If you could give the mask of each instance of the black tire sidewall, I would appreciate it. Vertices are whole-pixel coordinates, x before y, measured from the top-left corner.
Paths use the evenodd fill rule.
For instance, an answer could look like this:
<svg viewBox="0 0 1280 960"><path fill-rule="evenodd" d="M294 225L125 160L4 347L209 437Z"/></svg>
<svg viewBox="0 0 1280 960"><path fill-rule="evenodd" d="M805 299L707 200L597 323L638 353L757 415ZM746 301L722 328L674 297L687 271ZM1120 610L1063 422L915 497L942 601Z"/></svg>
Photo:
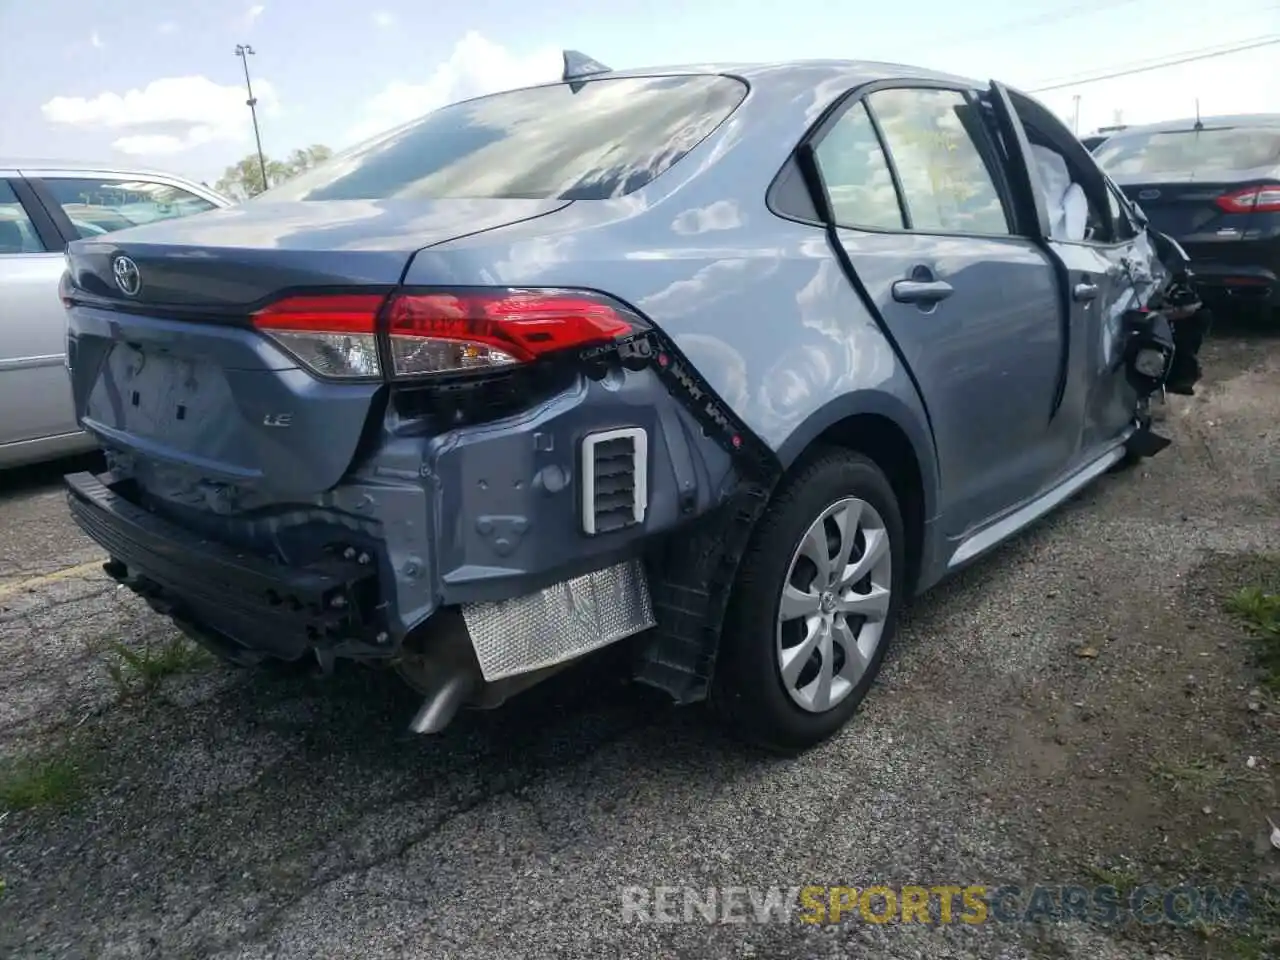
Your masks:
<svg viewBox="0 0 1280 960"><path fill-rule="evenodd" d="M778 490L758 525L739 570L722 637L712 698L741 735L767 748L789 752L804 749L830 737L849 721L875 680L894 635L905 588L906 545L900 509L891 485L873 461L848 450L823 451L803 466ZM809 713L794 703L784 687L777 668L775 643L778 606L793 554L809 527L827 507L848 496L864 500L877 510L889 534L892 569L890 608L881 641L864 676L841 704L822 714Z"/></svg>

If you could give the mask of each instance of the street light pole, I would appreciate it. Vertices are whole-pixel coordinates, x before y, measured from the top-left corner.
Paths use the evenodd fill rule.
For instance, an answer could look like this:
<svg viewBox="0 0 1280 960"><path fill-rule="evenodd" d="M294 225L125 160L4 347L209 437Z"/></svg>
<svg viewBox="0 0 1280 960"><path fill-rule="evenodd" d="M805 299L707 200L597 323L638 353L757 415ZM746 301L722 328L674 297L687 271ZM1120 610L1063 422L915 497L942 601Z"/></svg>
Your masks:
<svg viewBox="0 0 1280 960"><path fill-rule="evenodd" d="M242 44L237 44L235 51L236 55L242 60L248 96L246 103L250 107L264 191L270 186L267 179L267 173L256 113L256 105L257 101L253 94L247 62L247 56L256 53L250 45Z"/></svg>
<svg viewBox="0 0 1280 960"><path fill-rule="evenodd" d="M1073 133L1078 136L1081 98L1081 95L1074 95L1072 99L1074 101L1073 124Z"/></svg>

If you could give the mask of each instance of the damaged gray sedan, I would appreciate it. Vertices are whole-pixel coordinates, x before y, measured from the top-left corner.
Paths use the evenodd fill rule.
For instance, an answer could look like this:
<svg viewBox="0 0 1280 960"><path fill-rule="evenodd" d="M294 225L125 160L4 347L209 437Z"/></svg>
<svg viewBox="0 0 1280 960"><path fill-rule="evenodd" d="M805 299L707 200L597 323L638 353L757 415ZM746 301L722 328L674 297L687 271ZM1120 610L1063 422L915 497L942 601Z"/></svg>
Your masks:
<svg viewBox="0 0 1280 960"><path fill-rule="evenodd" d="M488 706L609 644L629 644L635 678L685 703L707 700L741 737L777 750L798 751L829 737L851 718L886 656L902 604L1045 514L1104 472L1160 450L1146 407L1168 372L1174 345L1159 306L1185 266L1175 245L1152 233L1068 129L1036 100L1001 86L880 63L834 62L614 71L569 52L563 81L456 103L379 137L235 208L72 243L61 294L69 315L68 361L79 423L102 444L109 472L67 477L72 516L111 556L105 568L204 645L236 663L354 660L394 665L425 697L413 729L440 731L462 705Z"/></svg>

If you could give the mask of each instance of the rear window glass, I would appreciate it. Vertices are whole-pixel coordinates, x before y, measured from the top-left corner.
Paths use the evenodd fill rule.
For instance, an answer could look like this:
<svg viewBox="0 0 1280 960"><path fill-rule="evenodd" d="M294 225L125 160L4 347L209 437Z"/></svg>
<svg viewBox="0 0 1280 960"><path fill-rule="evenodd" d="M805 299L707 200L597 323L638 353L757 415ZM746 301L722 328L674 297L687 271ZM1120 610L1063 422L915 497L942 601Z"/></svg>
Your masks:
<svg viewBox="0 0 1280 960"><path fill-rule="evenodd" d="M1280 129L1260 127L1233 127L1159 132L1140 134L1116 135L1098 147L1095 154L1100 165L1111 175L1127 177L1166 174L1204 177L1219 172L1242 171L1280 164Z"/></svg>
<svg viewBox="0 0 1280 960"><path fill-rule="evenodd" d="M648 184L684 156L731 114L748 92L743 82L716 75L600 79L511 91L450 105L346 152L259 196L260 200L438 199L460 198L601 199L628 194Z"/></svg>

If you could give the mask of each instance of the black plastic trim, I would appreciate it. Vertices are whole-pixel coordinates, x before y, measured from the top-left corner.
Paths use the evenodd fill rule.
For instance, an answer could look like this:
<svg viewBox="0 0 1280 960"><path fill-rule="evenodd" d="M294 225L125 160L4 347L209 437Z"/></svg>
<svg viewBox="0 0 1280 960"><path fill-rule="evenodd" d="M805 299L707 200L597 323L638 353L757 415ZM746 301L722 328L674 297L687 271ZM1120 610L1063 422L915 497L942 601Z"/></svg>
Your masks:
<svg viewBox="0 0 1280 960"><path fill-rule="evenodd" d="M614 354L623 364L650 365L672 396L690 412L707 434L729 454L738 482L723 494L722 505L652 544L645 559L656 624L638 649L633 675L638 682L666 691L677 703L686 704L705 699L709 692L726 611L738 569L752 533L784 471L776 453L746 426L667 336L657 328L615 345L583 352L582 361L590 365Z"/></svg>
<svg viewBox="0 0 1280 960"><path fill-rule="evenodd" d="M67 240L59 229L56 220L49 211L31 182L21 177L13 177L6 180L30 219L35 230L45 248L45 252L59 253L65 250Z"/></svg>
<svg viewBox="0 0 1280 960"><path fill-rule="evenodd" d="M376 573L371 566L335 559L306 566L283 566L200 537L154 515L111 488L112 478L83 472L66 476L68 505L74 522L111 555L106 572L179 619L206 627L247 648L287 659L297 659L309 650L364 640L376 656L380 629L369 603L376 603Z"/></svg>

